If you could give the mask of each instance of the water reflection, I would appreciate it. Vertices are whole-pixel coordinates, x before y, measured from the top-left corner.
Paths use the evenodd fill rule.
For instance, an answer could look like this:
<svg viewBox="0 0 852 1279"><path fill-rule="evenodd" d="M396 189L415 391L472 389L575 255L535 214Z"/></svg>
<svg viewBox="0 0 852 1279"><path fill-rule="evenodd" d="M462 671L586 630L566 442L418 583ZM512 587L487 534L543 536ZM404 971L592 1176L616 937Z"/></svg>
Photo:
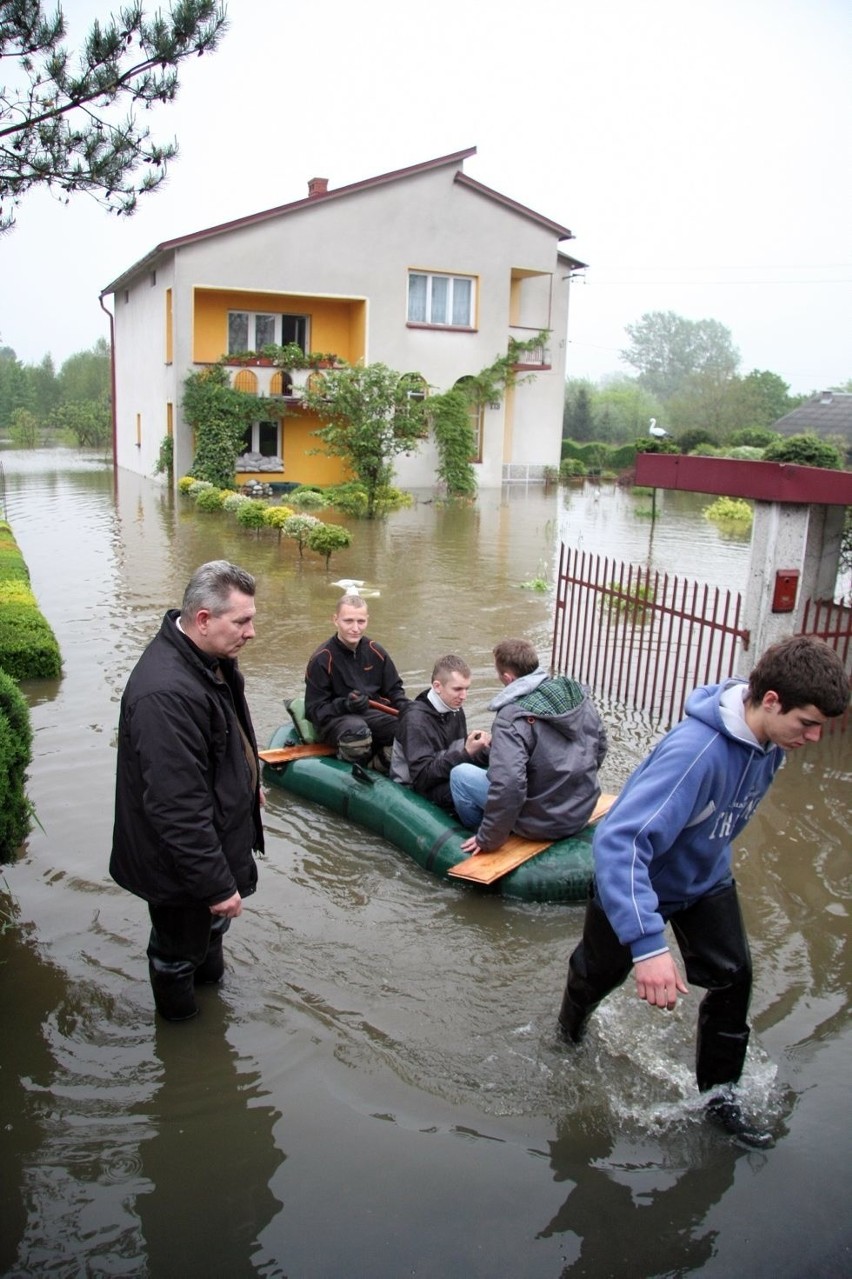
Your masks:
<svg viewBox="0 0 852 1279"><path fill-rule="evenodd" d="M718 1231L707 1224L709 1212L731 1186L738 1159L763 1159L695 1138L690 1146L684 1141L674 1142L662 1163L655 1144L635 1142L603 1130L586 1130L578 1144L575 1130L565 1123L549 1146L553 1179L570 1187L564 1202L538 1237L563 1236L566 1250L574 1254L562 1272L562 1279L599 1279L603 1276L644 1276L692 1273L702 1269L714 1255ZM617 1229L616 1224L632 1220L631 1230Z"/></svg>
<svg viewBox="0 0 852 1279"><path fill-rule="evenodd" d="M143 1110L149 1133L141 1143L141 1168L148 1185L136 1199L148 1271L153 1275L200 1275L255 1276L264 1257L259 1239L282 1205L269 1188L272 1177L286 1156L277 1146L273 1129L280 1116L275 1107L265 1102L258 1069L248 1068L228 1039L227 1027L232 1014L214 990L205 992L213 997L203 1001L203 1015L190 1027L157 1022L153 1049L160 1066L159 1088ZM282 1271L264 1264L260 1272L268 1276Z"/></svg>
<svg viewBox="0 0 852 1279"><path fill-rule="evenodd" d="M733 1152L700 1122L692 1068L694 1007L657 1018L623 989L605 1003L580 1055L565 1055L552 1030L568 957L582 929L582 909L510 903L436 881L390 846L281 791L271 797L259 891L230 936L227 986L209 994L198 1022L155 1030L144 962L145 912L107 879L118 700L130 669L200 561L226 556L258 574L258 634L243 662L259 737L275 730L314 644L326 636L340 577L364 578L372 586L371 629L388 644L413 691L423 687L439 650L460 650L475 668L469 717L485 721L494 686L490 647L503 634L524 632L547 653L552 622L552 583L560 535L597 552L741 589L749 550L721 538L691 495L667 495L652 539L640 499L613 489L485 493L475 508L444 511L426 500L376 526L355 525L355 544L326 571L318 558L240 531L227 516L203 517L146 480L59 455L5 454L8 516L64 655L62 680L27 687L36 738L29 788L41 822L4 880L31 932L0 936L3 1223L0 1268L3 1274L252 1274L476 1275L643 1274L833 1273L819 1262L851 1242L848 1221L850 910L850 734L793 756L735 852L756 969L753 1041L745 1074L750 1104L789 1133L765 1160ZM602 783L617 791L655 736L636 711L603 705L613 735ZM539 575L551 586L541 594L520 587ZM193 1244L208 1269L193 1267Z"/></svg>

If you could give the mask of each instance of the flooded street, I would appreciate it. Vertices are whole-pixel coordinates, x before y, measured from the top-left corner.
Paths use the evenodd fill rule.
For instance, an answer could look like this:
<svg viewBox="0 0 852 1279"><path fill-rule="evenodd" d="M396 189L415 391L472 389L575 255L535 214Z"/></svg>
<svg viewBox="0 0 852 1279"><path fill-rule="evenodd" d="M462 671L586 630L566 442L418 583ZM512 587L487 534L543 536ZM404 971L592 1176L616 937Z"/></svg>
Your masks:
<svg viewBox="0 0 852 1279"><path fill-rule="evenodd" d="M426 685L434 657L451 649L468 658L474 673L467 721L484 728L496 686L490 652L498 638L524 633L548 661L559 542L739 590L745 585L749 543L724 537L700 513L707 500L687 494L660 494L653 530L640 498L611 487L483 493L474 509L444 510L427 495L382 523L351 523L353 546L324 563L291 543L242 531L228 515L203 515L150 482L61 451L2 454L7 517L64 656L61 682L25 684L36 736L28 790L39 819L17 864L0 867L0 908L13 924L0 932L2 1195L0 1276L288 1277L292 1279L615 1276L842 1276L852 1272L850 1201L850 955L852 730L793 755L736 848L735 864L755 961L754 1031L743 1083L747 1103L779 1136L771 1152L741 1151L702 1121L692 1066L697 990L669 1016L639 1004L627 986L603 1005L582 1048L564 1049L553 1034L568 956L582 929L583 907L515 902L435 880L391 845L277 789L269 794L259 888L227 936L225 985L201 990L202 1016L186 1025L155 1023L146 966L147 908L108 879L118 703L129 672L199 562L227 557L257 574L257 636L240 659L258 738L264 744L284 717L283 699L300 691L306 657L327 636L340 579L364 580L372 634L389 648L412 696ZM612 741L601 782L616 791L655 737L637 714L602 704ZM541 577L549 590L521 589Z"/></svg>

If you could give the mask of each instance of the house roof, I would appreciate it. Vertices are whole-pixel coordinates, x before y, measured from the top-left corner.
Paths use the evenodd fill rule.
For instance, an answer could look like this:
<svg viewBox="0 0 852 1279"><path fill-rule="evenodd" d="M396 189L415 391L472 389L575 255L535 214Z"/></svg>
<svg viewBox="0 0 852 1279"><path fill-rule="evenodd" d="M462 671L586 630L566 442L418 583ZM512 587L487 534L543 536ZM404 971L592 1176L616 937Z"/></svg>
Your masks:
<svg viewBox="0 0 852 1279"><path fill-rule="evenodd" d="M450 154L329 190L322 179L312 179L309 188L311 193L304 198L162 242L120 275L102 290L101 297L113 293L163 254L193 243L300 211L418 175L437 168L453 165L462 165L465 159L476 154L476 147L471 147ZM456 182L477 193L504 206L554 232L560 240L574 238L570 230L517 202L468 177L459 169L455 176Z"/></svg>
<svg viewBox="0 0 852 1279"><path fill-rule="evenodd" d="M852 393L831 391L823 391L776 421L772 425L773 430L782 434L797 434L812 431L822 436L839 434L852 441Z"/></svg>

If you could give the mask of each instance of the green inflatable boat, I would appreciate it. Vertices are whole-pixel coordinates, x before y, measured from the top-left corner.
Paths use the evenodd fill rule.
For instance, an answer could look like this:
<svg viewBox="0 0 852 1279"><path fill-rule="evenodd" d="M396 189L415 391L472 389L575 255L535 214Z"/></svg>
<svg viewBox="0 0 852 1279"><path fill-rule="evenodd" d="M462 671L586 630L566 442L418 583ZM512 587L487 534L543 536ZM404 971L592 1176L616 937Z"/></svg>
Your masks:
<svg viewBox="0 0 852 1279"><path fill-rule="evenodd" d="M330 755L302 754L312 747L301 745L292 724L280 727L270 740L270 751L296 756L279 763L263 762L263 783L311 801L389 841L433 875L461 884L449 874L452 868L470 859L460 846L471 835L453 817L407 788L373 771L340 761ZM539 902L580 903L587 899L592 877L592 840L594 827L590 825L573 837L553 843L479 891L497 893L510 898Z"/></svg>

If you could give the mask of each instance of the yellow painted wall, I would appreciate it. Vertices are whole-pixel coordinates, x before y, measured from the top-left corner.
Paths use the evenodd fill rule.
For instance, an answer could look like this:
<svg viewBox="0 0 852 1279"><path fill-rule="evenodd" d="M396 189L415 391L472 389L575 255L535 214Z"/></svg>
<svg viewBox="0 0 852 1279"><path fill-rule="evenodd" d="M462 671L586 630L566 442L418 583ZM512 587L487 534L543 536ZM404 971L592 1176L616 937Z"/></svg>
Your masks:
<svg viewBox="0 0 852 1279"><path fill-rule="evenodd" d="M349 477L340 458L310 453L320 442L310 433L320 426L319 420L311 415L299 413L286 416L283 422L283 443L284 479L288 481L309 484L330 485L345 482Z"/></svg>
<svg viewBox="0 0 852 1279"><path fill-rule="evenodd" d="M349 362L356 362L364 356L366 320L366 305L361 299L352 301L234 290L194 289L193 326L193 361L197 363L214 363L227 351L227 315L230 310L310 315L310 345L312 350L336 353Z"/></svg>

